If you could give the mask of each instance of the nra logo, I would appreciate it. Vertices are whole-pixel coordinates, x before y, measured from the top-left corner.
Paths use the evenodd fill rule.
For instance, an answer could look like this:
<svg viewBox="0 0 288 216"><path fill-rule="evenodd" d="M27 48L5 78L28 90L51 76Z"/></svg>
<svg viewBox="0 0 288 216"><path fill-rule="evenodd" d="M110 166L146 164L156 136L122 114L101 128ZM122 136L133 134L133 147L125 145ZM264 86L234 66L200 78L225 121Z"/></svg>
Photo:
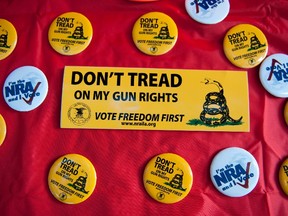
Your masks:
<svg viewBox="0 0 288 216"><path fill-rule="evenodd" d="M268 77L267 79L269 82L272 78L273 76L277 81L281 81L288 82L288 62L282 63L277 60L273 58L272 61L271 65L270 67L266 67L266 71L268 71L270 72Z"/></svg>
<svg viewBox="0 0 288 216"><path fill-rule="evenodd" d="M213 176L217 186L222 188L223 191L227 190L233 187L238 186L248 189L249 187L249 180L254 177L254 173L250 172L250 168L251 162L247 162L246 167L241 166L241 164L238 164L234 166L233 164L227 165L223 168L221 169L217 169L216 172L217 174Z"/></svg>
<svg viewBox="0 0 288 216"><path fill-rule="evenodd" d="M196 13L199 13L200 9L205 10L205 11L210 10L216 8L216 7L224 2L224 0L196 0L192 2L191 3L192 6L195 5L196 11Z"/></svg>

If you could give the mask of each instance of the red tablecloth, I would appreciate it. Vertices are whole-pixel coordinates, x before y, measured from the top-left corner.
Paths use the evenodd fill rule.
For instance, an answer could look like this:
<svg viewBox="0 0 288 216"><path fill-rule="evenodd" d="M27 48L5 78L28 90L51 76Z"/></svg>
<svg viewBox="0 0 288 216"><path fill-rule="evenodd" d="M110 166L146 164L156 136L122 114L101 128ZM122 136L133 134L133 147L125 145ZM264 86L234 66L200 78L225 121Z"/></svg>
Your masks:
<svg viewBox="0 0 288 216"><path fill-rule="evenodd" d="M44 72L49 82L49 90L47 98L41 106L31 112L19 112L12 110L0 97L0 112L7 122L7 136L0 150L0 215L164 215L287 215L288 211L287 197L282 191L278 182L278 174L279 166L288 154L287 127L283 118L283 110L286 99L273 97L261 86L258 73L259 67L248 69L251 131L241 133L215 132L146 131L120 130L94 130L60 129L60 114L63 71L65 65L158 68L172 68L226 70L240 70L228 61L224 55L222 47L223 38L228 29L237 24L248 23L256 26L264 32L269 44L268 56L275 53L288 53L288 0L278 0L230 1L231 9L225 20L216 25L203 25L191 19L185 9L184 0L162 0L151 3L139 3L126 0L84 0L80 1L32 0L0 0L0 17L9 20L15 27L18 33L18 41L15 51L7 58L0 61L0 83L2 87L7 76L16 68L26 65L36 66ZM188 196L180 202L170 205L158 203L147 194L142 183L142 173L147 162L156 155L168 152L176 153L185 158L192 168L194 176L194 184ZM210 180L209 171L210 163L217 152L231 145L244 148L254 155L260 166L260 179L254 190L246 196L239 198L231 198L223 195L217 191ZM95 191L85 202L77 205L67 205L56 200L49 191L47 180L48 171L56 158L69 153L78 153L90 159L97 171L98 179ZM167 54L155 57L143 54L134 45L131 35L133 25L140 16L150 11L160 11L172 17L178 26L179 38L174 48ZM63 56L55 52L50 46L48 40L48 30L51 23L58 15L71 11L80 12L92 22L94 33L92 42L83 53L73 56Z"/></svg>

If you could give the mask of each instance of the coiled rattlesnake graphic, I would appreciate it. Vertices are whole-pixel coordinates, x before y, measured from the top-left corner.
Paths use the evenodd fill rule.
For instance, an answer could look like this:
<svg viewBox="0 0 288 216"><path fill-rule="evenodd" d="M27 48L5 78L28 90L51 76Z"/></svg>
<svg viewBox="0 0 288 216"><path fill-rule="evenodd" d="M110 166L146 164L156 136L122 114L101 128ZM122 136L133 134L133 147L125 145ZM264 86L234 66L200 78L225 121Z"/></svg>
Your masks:
<svg viewBox="0 0 288 216"><path fill-rule="evenodd" d="M217 86L219 90L219 92L211 92L207 94L205 98L205 102L203 105L203 110L200 115L200 118L205 124L210 125L220 125L228 121L234 124L238 123L242 120L242 116L237 120L234 119L230 117L229 113L229 109L226 103L226 99L224 95L224 90L221 84L217 81L209 79L205 79L205 84L213 84Z"/></svg>

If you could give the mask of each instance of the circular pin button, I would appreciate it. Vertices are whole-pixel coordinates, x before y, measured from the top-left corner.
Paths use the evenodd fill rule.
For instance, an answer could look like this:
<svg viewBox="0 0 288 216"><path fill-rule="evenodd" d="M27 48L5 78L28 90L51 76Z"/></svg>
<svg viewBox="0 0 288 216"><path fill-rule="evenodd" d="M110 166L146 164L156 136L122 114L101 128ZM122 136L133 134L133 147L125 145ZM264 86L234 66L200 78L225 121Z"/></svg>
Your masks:
<svg viewBox="0 0 288 216"><path fill-rule="evenodd" d="M284 118L287 125L288 125L288 101L287 101L284 108Z"/></svg>
<svg viewBox="0 0 288 216"><path fill-rule="evenodd" d="M16 69L6 78L3 89L3 95L6 102L12 109L19 111L30 111L38 107L45 99L47 95L48 89L48 82L43 72L39 69L33 66L23 66Z"/></svg>
<svg viewBox="0 0 288 216"><path fill-rule="evenodd" d="M286 74L288 70L288 55L284 54L275 54L268 56L262 63L260 67L259 74L260 80L264 88L271 94L277 97L286 98L288 97L288 77Z"/></svg>
<svg viewBox="0 0 288 216"><path fill-rule="evenodd" d="M0 113L0 146L2 145L6 136L6 124L4 119L2 115Z"/></svg>
<svg viewBox="0 0 288 216"><path fill-rule="evenodd" d="M280 169L279 170L279 182L282 189L287 196L288 194L288 157L281 165Z"/></svg>
<svg viewBox="0 0 288 216"><path fill-rule="evenodd" d="M48 177L48 182L49 188L54 197L61 202L68 204L77 204L82 202L89 198L93 192L95 188L97 179L96 172L92 163L85 157L81 155L77 154L67 154L57 159L54 163L50 169Z"/></svg>
<svg viewBox="0 0 288 216"><path fill-rule="evenodd" d="M236 66L242 68L251 68L255 67L261 63L267 55L268 49L268 43L266 38L262 31L258 28L252 25L248 24L240 24L231 28L226 34L223 42L224 52L229 61Z"/></svg>
<svg viewBox="0 0 288 216"><path fill-rule="evenodd" d="M132 33L132 37L135 44L138 49L144 53L150 55L161 55L166 53L172 49L176 43L178 36L178 30L176 25L172 18L165 14L160 12L151 12L142 16L138 19L134 25Z"/></svg>
<svg viewBox="0 0 288 216"><path fill-rule="evenodd" d="M143 176L143 180L144 186L148 194L154 199L159 202L169 204L175 203L180 201L188 195L192 186L193 182L193 176L192 171L188 163L181 157L175 154L169 153L165 153L156 156L149 161L145 168Z"/></svg>
<svg viewBox="0 0 288 216"><path fill-rule="evenodd" d="M196 21L203 24L215 24L220 22L225 19L228 14L230 10L230 4L228 0L217 1L217 0L204 1L198 0L186 0L185 3L186 10L190 17Z"/></svg>
<svg viewBox="0 0 288 216"><path fill-rule="evenodd" d="M83 15L79 13L73 12L69 12L63 14L59 16L54 20L50 26L48 36L50 44L54 50L63 55L75 55L80 53L86 49L89 45L92 39L93 33L92 25L88 19Z"/></svg>
<svg viewBox="0 0 288 216"><path fill-rule="evenodd" d="M210 176L213 183L217 190L225 195L232 197L241 197L248 194L254 189L258 182L259 178L259 169L258 164L252 154L245 150L241 148L235 147L231 147L225 149L221 151L216 155L212 161L210 168Z"/></svg>
<svg viewBox="0 0 288 216"><path fill-rule="evenodd" d="M13 24L8 21L4 19L0 19L0 60L4 59L10 55L12 53L16 46L17 42L17 34L16 30L13 25Z"/></svg>

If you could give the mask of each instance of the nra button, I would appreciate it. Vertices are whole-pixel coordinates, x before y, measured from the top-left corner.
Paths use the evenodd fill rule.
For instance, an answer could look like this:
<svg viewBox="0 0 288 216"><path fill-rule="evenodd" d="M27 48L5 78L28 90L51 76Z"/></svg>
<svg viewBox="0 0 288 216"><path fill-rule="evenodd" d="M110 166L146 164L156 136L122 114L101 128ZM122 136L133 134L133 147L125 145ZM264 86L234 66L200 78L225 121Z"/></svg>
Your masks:
<svg viewBox="0 0 288 216"><path fill-rule="evenodd" d="M259 169L258 164L252 154L245 150L241 148L235 147L231 147L225 149L221 151L216 155L212 161L210 168L210 176L213 183L217 190L223 194L230 197L241 197L248 194L254 189L258 182L259 178Z"/></svg>
<svg viewBox="0 0 288 216"><path fill-rule="evenodd" d="M43 72L39 69L33 66L23 66L18 68L11 72L9 76L6 78L3 89L3 95L6 102L12 109L19 111L30 111L38 107L45 99L47 95L48 91L48 82Z"/></svg>
<svg viewBox="0 0 288 216"><path fill-rule="evenodd" d="M287 196L288 194L288 157L281 165L279 172L279 182L282 189Z"/></svg>
<svg viewBox="0 0 288 216"><path fill-rule="evenodd" d="M178 37L178 30L176 25L172 18L165 14L160 12L151 12L142 16L138 19L134 25L132 33L132 37L135 44L138 49L144 53L150 55L161 55L166 53L172 49L175 45Z"/></svg>
<svg viewBox="0 0 288 216"><path fill-rule="evenodd" d="M180 201L186 197L189 193L192 187L193 181L193 176L192 171L189 165L186 160L179 156L175 154L171 153L165 153L156 156L149 161L146 166L144 172L143 176L143 180L144 186L148 194L154 199L159 202L169 204L175 203Z"/></svg>
<svg viewBox="0 0 288 216"><path fill-rule="evenodd" d="M260 80L263 86L268 92L274 96L283 98L287 98L288 96L288 78L287 74L288 68L288 55L277 53L279 54L274 54L267 57L262 63L260 67L259 74Z"/></svg>
<svg viewBox="0 0 288 216"><path fill-rule="evenodd" d="M86 49L89 45L92 39L93 33L93 29L91 24L89 20L83 15L79 13L73 12L69 12L61 15L56 18L51 24L49 30L48 37L50 44L55 51L63 55L75 55L80 53Z"/></svg>
<svg viewBox="0 0 288 216"><path fill-rule="evenodd" d="M222 1L216 0L186 0L185 3L186 10L190 17L196 21L203 24L215 24L220 22L225 19L228 14L230 10L230 4L228 0L220 0Z"/></svg>
<svg viewBox="0 0 288 216"><path fill-rule="evenodd" d="M48 182L49 188L54 197L61 202L68 204L77 204L82 202L89 198L93 192L96 186L97 177L96 172L92 163L85 157L81 155L77 154L67 154L57 159L54 163L50 169L48 177Z"/></svg>
<svg viewBox="0 0 288 216"><path fill-rule="evenodd" d="M262 31L258 28L252 25L248 24L240 24L231 28L226 34L224 38L223 44L224 52L229 61L236 66L242 68L254 68L262 62L266 56L268 51L268 43L266 38Z"/></svg>
<svg viewBox="0 0 288 216"><path fill-rule="evenodd" d="M0 60L2 60L9 56L12 53L16 46L17 42L17 34L16 30L13 25L13 24L8 21L4 19L0 19Z"/></svg>
<svg viewBox="0 0 288 216"><path fill-rule="evenodd" d="M4 119L2 115L0 113L0 146L2 145L6 136L6 124Z"/></svg>

